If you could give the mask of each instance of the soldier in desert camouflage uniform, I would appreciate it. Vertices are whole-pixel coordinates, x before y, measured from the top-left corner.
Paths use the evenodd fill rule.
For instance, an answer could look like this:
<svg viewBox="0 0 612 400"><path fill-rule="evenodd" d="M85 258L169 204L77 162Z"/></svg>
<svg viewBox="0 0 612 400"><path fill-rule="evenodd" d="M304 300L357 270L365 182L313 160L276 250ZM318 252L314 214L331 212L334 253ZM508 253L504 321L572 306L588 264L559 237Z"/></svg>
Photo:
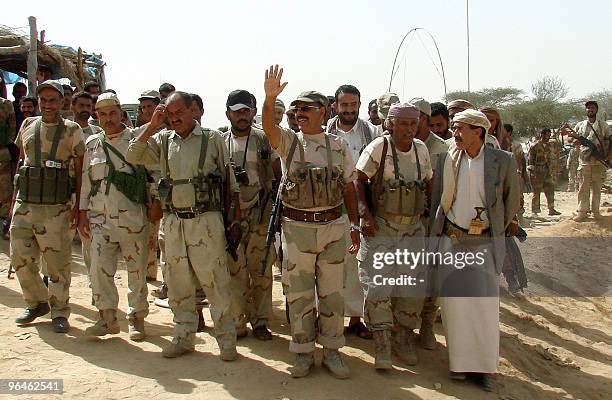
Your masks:
<svg viewBox="0 0 612 400"><path fill-rule="evenodd" d="M238 260L228 257L228 263L231 276L232 307L236 325L238 339L247 335L246 323L250 322L253 329L253 335L260 340L269 340L273 337L267 327L272 310L272 265L276 256L273 247L267 259L268 263L265 276L259 276L259 270L264 248L271 205L269 199L272 187L272 159L278 159L277 154L272 152L267 138L262 130L252 127L251 122L257 110L251 93L244 90L235 90L229 94L226 104L227 109L226 114L231 123L231 129L223 134L240 188L241 225L243 234L241 244L237 252Z"/></svg>
<svg viewBox="0 0 612 400"><path fill-rule="evenodd" d="M532 207L532 213L536 214L540 212L540 192L544 191L548 203L549 215L560 215L560 213L554 209L554 185L551 173L552 171L552 159L549 141L550 135L550 129L544 128L540 134L540 139L529 148L527 160L527 168L531 185L533 190Z"/></svg>
<svg viewBox="0 0 612 400"><path fill-rule="evenodd" d="M567 160L566 165L568 172L568 183L567 192L576 192L579 188L579 176L578 172L579 162L580 148L580 144L578 140L573 140L572 143L574 147L570 150L568 156Z"/></svg>
<svg viewBox="0 0 612 400"><path fill-rule="evenodd" d="M336 136L323 132L321 127L324 121L328 104L327 98L319 92L303 92L291 104L301 131L297 133L280 127L274 121L274 105L277 97L287 84L281 84L282 72L278 65L266 71L265 88L266 95L262 116L263 127L272 147L276 149L282 161L284 175L283 180L282 200L284 206L282 224L282 244L286 259L286 266L282 279L289 306L292 339L289 348L296 356L295 364L290 369L292 376L297 378L308 375L314 363L315 340L324 347L323 364L336 378L347 378L350 373L338 350L344 343L343 323L344 307L343 291L344 271L344 257L346 252L345 229L345 218L342 213L342 205L346 206L352 226L350 252L357 252L359 245L359 231L354 184L356 173L351 154L346 141ZM315 327L317 312L315 305L315 292L318 297L318 331Z"/></svg>
<svg viewBox="0 0 612 400"><path fill-rule="evenodd" d="M76 183L76 201L79 202L82 159L85 150L82 131L78 124L61 118L59 113L63 103L63 87L56 81L46 81L37 88L42 117L29 118L24 121L16 141L20 149L23 166L19 168L16 184L17 193L14 205L10 230L11 244L11 262L18 278L28 307L15 321L19 324L29 323L50 311L55 332L64 333L69 330L68 318L70 313L69 298L72 232L78 222L78 207L71 207L71 188L68 169L68 164L75 161ZM46 262L49 285L47 290L40 277L39 260L41 255Z"/></svg>
<svg viewBox="0 0 612 400"><path fill-rule="evenodd" d="M146 273L147 238L146 203L148 199L146 173L142 166L134 167L126 162L124 156L133 134L131 130L121 123L121 104L114 93L103 93L97 99L96 110L103 132L92 135L87 139L80 202L79 230L82 235L91 239L91 269L90 273L94 303L101 315L95 325L86 329L87 335L100 336L119 333L117 314L119 298L114 280L117 269L118 257L120 254L125 262L128 275L128 305L129 337L133 340L141 340L145 338L144 319L148 313Z"/></svg>
<svg viewBox="0 0 612 400"><path fill-rule="evenodd" d="M170 345L163 350L163 356L171 359L195 350L194 340L198 324L195 297L197 283L201 284L210 303L211 316L214 322L216 340L220 348L220 358L225 361L235 360L238 356L236 349L236 332L231 311L229 285L230 277L227 265L226 248L222 210L222 185L228 185L233 193L234 202L238 201L239 188L235 181L227 150L220 132L202 128L194 119L190 108L193 98L187 93L176 91L167 98L165 104L158 105L150 123L140 135L130 143L126 158L128 162L135 164L160 164L162 179L157 187L165 213L160 228L164 234L167 268L166 275L169 303L174 315L174 337ZM170 128L154 134L167 117ZM239 219L239 210L232 216Z"/></svg>
<svg viewBox="0 0 612 400"><path fill-rule="evenodd" d="M13 188L11 173L11 155L8 147L9 143L15 141L16 123L14 108L10 100L4 99L0 97L0 218L7 219L11 204Z"/></svg>
<svg viewBox="0 0 612 400"><path fill-rule="evenodd" d="M409 365L415 365L417 361L415 330L418 326L420 313L425 303L425 286L413 293L401 287L395 288L377 281L376 276L398 277L405 273L411 274L410 267L395 265L390 265L379 268L373 264L375 253L392 253L398 250L419 251L425 247L424 238L427 231L421 220L426 207L426 184L433 176L428 149L422 141L414 138L419 125L420 111L413 103L391 105L386 122L392 135L375 139L363 152L357 164L359 176L357 183L363 232L362 244L358 255L361 281L366 289L365 313L367 322L373 331L376 350L375 369L391 369L391 332L395 330L394 349L400 359ZM372 178L379 179L383 157L384 163L380 187L373 200L377 202L376 213L368 207L365 191L365 183ZM421 265L415 265L414 272L426 274Z"/></svg>

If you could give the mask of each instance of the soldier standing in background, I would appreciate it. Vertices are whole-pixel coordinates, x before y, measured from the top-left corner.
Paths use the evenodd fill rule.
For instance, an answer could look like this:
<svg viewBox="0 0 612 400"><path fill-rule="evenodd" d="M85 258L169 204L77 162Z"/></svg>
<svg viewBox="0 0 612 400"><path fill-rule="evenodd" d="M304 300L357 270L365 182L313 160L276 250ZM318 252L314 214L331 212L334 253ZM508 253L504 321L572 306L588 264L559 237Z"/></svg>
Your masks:
<svg viewBox="0 0 612 400"><path fill-rule="evenodd" d="M545 127L540 133L540 137L538 141L531 146L528 153L527 162L527 168L531 185L533 190L532 205L532 213L537 215L541 211L540 206L540 192L543 191L546 197L549 211L548 214L552 216L561 214L554 209L554 189L551 171L551 154L549 142L551 130Z"/></svg>
<svg viewBox="0 0 612 400"><path fill-rule="evenodd" d="M578 169L579 165L580 145L580 141L573 139L571 142L573 146L569 152L567 160L566 165L568 172L568 181L567 192L574 192L578 191L580 182L579 181L579 176Z"/></svg>

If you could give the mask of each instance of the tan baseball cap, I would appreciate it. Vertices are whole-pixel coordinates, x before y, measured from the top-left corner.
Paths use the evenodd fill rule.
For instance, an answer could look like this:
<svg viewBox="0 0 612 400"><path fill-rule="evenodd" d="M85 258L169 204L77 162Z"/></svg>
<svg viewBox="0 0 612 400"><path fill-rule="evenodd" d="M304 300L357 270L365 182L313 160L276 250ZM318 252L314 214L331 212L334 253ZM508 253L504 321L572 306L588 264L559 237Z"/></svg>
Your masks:
<svg viewBox="0 0 612 400"><path fill-rule="evenodd" d="M64 89L62 85L59 81L55 80L46 80L38 86L36 91L38 96L40 92L40 91L46 88L54 89L55 90L60 93L60 94L63 98L64 94Z"/></svg>
<svg viewBox="0 0 612 400"><path fill-rule="evenodd" d="M297 102L318 103L324 107L328 107L329 103L327 97L321 93L317 91L306 91L299 94L297 98L290 103L291 106L294 106Z"/></svg>
<svg viewBox="0 0 612 400"><path fill-rule="evenodd" d="M422 98L417 97L412 99L408 102L414 105L419 109L421 113L428 115L426 116L431 116L431 106L429 102Z"/></svg>
<svg viewBox="0 0 612 400"><path fill-rule="evenodd" d="M106 92L99 95L96 103L95 108L96 110L104 107L115 106L121 106L120 102L116 94L115 94L111 92Z"/></svg>
<svg viewBox="0 0 612 400"><path fill-rule="evenodd" d="M378 107L378 114L380 119L386 119L391 105L396 104L401 102L397 94L389 92L382 95L377 99L376 103Z"/></svg>
<svg viewBox="0 0 612 400"><path fill-rule="evenodd" d="M158 91L154 90L147 90L143 92L142 92L140 97L137 99L140 101L147 99L160 99L160 95Z"/></svg>

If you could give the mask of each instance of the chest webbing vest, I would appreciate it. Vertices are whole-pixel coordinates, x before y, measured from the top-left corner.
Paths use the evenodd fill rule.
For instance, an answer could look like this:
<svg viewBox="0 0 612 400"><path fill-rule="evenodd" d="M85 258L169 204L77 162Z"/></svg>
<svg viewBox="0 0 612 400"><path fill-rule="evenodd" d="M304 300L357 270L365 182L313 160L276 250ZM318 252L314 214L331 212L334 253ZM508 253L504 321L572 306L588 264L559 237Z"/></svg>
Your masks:
<svg viewBox="0 0 612 400"><path fill-rule="evenodd" d="M70 200L72 191L71 182L68 168L63 166L62 162L56 160L57 150L61 136L65 128L64 120L60 118L60 120L54 132L51 148L48 159L43 162L41 155L41 144L40 133L42 124L41 119L37 120L34 127L34 147L35 155L33 165L24 166L20 167L15 178L15 184L18 191L17 199L21 200L27 203L40 204L65 204Z"/></svg>
<svg viewBox="0 0 612 400"><path fill-rule="evenodd" d="M329 134L324 134L326 143L327 167L307 167L305 160L303 147L300 142L299 150L301 167L291 171L291 163L299 140L296 134L291 145L287 160L286 172L287 176L281 195L282 200L291 207L301 209L306 209L320 207L333 207L338 205L343 202L344 186L345 184L342 169L333 165L332 152L330 142Z"/></svg>
<svg viewBox="0 0 612 400"><path fill-rule="evenodd" d="M203 170L206 158L210 130L202 128L202 134L201 145L198 163L198 175L192 178L184 179L172 179L170 175L169 162L168 158L169 144L167 135L162 135L161 139L162 143L162 156L165 162L163 166L164 170L163 175L158 184L158 191L163 210L169 211L180 211L187 210L202 213L208 211L221 211L223 208L223 179L219 173L210 173L205 176Z"/></svg>
<svg viewBox="0 0 612 400"><path fill-rule="evenodd" d="M382 211L381 215L386 214L397 215L407 217L419 216L424 213L426 202L426 186L422 179L422 175L418 152L415 143L412 143L412 147L415 153L417 173L417 181L406 182L400 175L398 155L396 147L392 136L388 136L392 153L394 172L394 179L390 180L383 180L381 193L378 198L378 209ZM381 163L386 161L382 158Z"/></svg>
<svg viewBox="0 0 612 400"><path fill-rule="evenodd" d="M98 140L104 151L108 168L108 173L104 179L106 183L105 195L109 194L111 184L128 199L138 204L146 204L148 199L147 184L147 174L145 168L141 165L135 166L127 162L122 154L113 146L106 141L106 135L101 131L98 135ZM129 166L133 172L129 173L116 170L116 169L110 157L110 151L114 154L123 162ZM98 180L92 187L90 197L96 194L102 182Z"/></svg>

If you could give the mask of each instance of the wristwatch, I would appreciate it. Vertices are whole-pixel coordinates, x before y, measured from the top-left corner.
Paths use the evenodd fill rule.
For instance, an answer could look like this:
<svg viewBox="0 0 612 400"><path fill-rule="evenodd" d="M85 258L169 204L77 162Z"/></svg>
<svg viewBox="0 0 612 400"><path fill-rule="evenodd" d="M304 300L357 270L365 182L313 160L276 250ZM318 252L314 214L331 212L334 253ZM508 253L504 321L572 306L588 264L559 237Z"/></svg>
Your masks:
<svg viewBox="0 0 612 400"><path fill-rule="evenodd" d="M352 231L356 231L360 233L362 233L362 230L360 226L355 224L351 224L350 230Z"/></svg>

